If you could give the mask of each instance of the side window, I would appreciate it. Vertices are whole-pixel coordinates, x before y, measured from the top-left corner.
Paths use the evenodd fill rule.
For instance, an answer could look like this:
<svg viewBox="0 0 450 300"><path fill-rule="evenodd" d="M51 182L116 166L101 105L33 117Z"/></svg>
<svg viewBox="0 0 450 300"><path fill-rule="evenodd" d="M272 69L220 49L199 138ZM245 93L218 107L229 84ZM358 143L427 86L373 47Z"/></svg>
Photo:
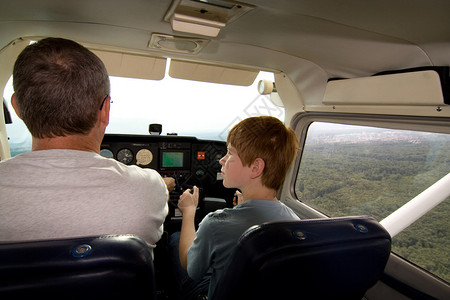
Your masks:
<svg viewBox="0 0 450 300"><path fill-rule="evenodd" d="M11 123L6 125L11 156L15 156L19 154L24 153L31 151L32 145L32 140L31 135L23 121L17 116L11 104L11 97L14 93L12 83L12 78L11 76L5 87L3 98L6 106L10 114L11 118Z"/></svg>
<svg viewBox="0 0 450 300"><path fill-rule="evenodd" d="M300 166L295 185L295 192L298 199L306 204L331 217L355 215L369 215L380 221L386 217L450 172L450 135L433 133L315 122L308 129ZM450 282L450 266L448 255L450 249L450 197L393 238L392 251L399 255L445 280Z"/></svg>

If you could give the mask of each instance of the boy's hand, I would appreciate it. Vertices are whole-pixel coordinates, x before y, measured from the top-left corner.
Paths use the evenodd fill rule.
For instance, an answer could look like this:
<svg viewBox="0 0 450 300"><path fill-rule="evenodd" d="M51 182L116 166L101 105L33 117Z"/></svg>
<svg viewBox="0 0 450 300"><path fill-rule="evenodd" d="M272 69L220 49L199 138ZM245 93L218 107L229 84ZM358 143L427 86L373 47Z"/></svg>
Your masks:
<svg viewBox="0 0 450 300"><path fill-rule="evenodd" d="M184 213L189 210L193 210L195 211L198 205L199 195L199 191L198 187L194 186L193 188L193 192L191 195L191 190L189 189L185 190L181 196L178 202L178 207L182 213Z"/></svg>
<svg viewBox="0 0 450 300"><path fill-rule="evenodd" d="M233 206L239 205L240 204L244 202L243 200L243 196L241 192L238 190L236 190L233 200Z"/></svg>
<svg viewBox="0 0 450 300"><path fill-rule="evenodd" d="M180 237L179 246L179 254L181 266L186 270L187 268L187 255L188 251L192 244L196 236L195 222L195 214L199 199L199 189L194 185L192 195L190 189L185 190L181 196L178 202L178 207L183 214Z"/></svg>

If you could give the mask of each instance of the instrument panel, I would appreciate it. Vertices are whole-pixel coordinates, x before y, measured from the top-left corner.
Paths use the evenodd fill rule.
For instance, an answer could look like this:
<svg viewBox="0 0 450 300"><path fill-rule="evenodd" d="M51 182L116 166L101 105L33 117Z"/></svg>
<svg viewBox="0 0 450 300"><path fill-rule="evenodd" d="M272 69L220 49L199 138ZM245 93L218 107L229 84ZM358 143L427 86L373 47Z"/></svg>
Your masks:
<svg viewBox="0 0 450 300"><path fill-rule="evenodd" d="M173 219L179 217L176 207L179 197L183 191L196 185L200 190L200 196L199 209L203 204L202 199L206 197L225 200L228 207L231 207L234 190L223 188L219 161L227 152L226 143L221 141L205 140L200 140L194 137L150 135L132 135L106 134L102 142L100 154L105 157L112 158L127 165L136 165L143 168L150 168L156 170L164 177L174 177L177 186L170 194L169 216Z"/></svg>

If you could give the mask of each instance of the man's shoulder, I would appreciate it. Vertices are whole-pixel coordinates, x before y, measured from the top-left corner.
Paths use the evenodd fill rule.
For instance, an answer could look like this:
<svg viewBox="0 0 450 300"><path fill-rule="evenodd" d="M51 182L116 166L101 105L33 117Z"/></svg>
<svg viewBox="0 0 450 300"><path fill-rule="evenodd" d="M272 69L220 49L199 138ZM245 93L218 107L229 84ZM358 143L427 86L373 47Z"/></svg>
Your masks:
<svg viewBox="0 0 450 300"><path fill-rule="evenodd" d="M161 176L156 170L148 168L142 168L138 166L134 165L125 165L119 162L116 163L120 164L120 169L129 174L132 176L147 180L150 178L155 180L162 181L162 177Z"/></svg>
<svg viewBox="0 0 450 300"><path fill-rule="evenodd" d="M15 169L30 159L33 159L33 155L32 152L27 152L16 155L17 156L7 158L0 161L0 169L8 168L12 168Z"/></svg>

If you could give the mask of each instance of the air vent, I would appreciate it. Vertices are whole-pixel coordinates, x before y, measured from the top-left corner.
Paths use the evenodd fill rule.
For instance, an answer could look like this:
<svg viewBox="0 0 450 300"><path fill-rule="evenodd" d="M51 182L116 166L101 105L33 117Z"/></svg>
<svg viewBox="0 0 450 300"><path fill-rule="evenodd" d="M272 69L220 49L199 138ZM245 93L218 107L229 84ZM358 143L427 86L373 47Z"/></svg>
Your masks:
<svg viewBox="0 0 450 300"><path fill-rule="evenodd" d="M206 46L210 42L207 39L197 38L181 37L163 34L153 33L148 46L150 48L167 51L179 53L192 54L196 54Z"/></svg>

